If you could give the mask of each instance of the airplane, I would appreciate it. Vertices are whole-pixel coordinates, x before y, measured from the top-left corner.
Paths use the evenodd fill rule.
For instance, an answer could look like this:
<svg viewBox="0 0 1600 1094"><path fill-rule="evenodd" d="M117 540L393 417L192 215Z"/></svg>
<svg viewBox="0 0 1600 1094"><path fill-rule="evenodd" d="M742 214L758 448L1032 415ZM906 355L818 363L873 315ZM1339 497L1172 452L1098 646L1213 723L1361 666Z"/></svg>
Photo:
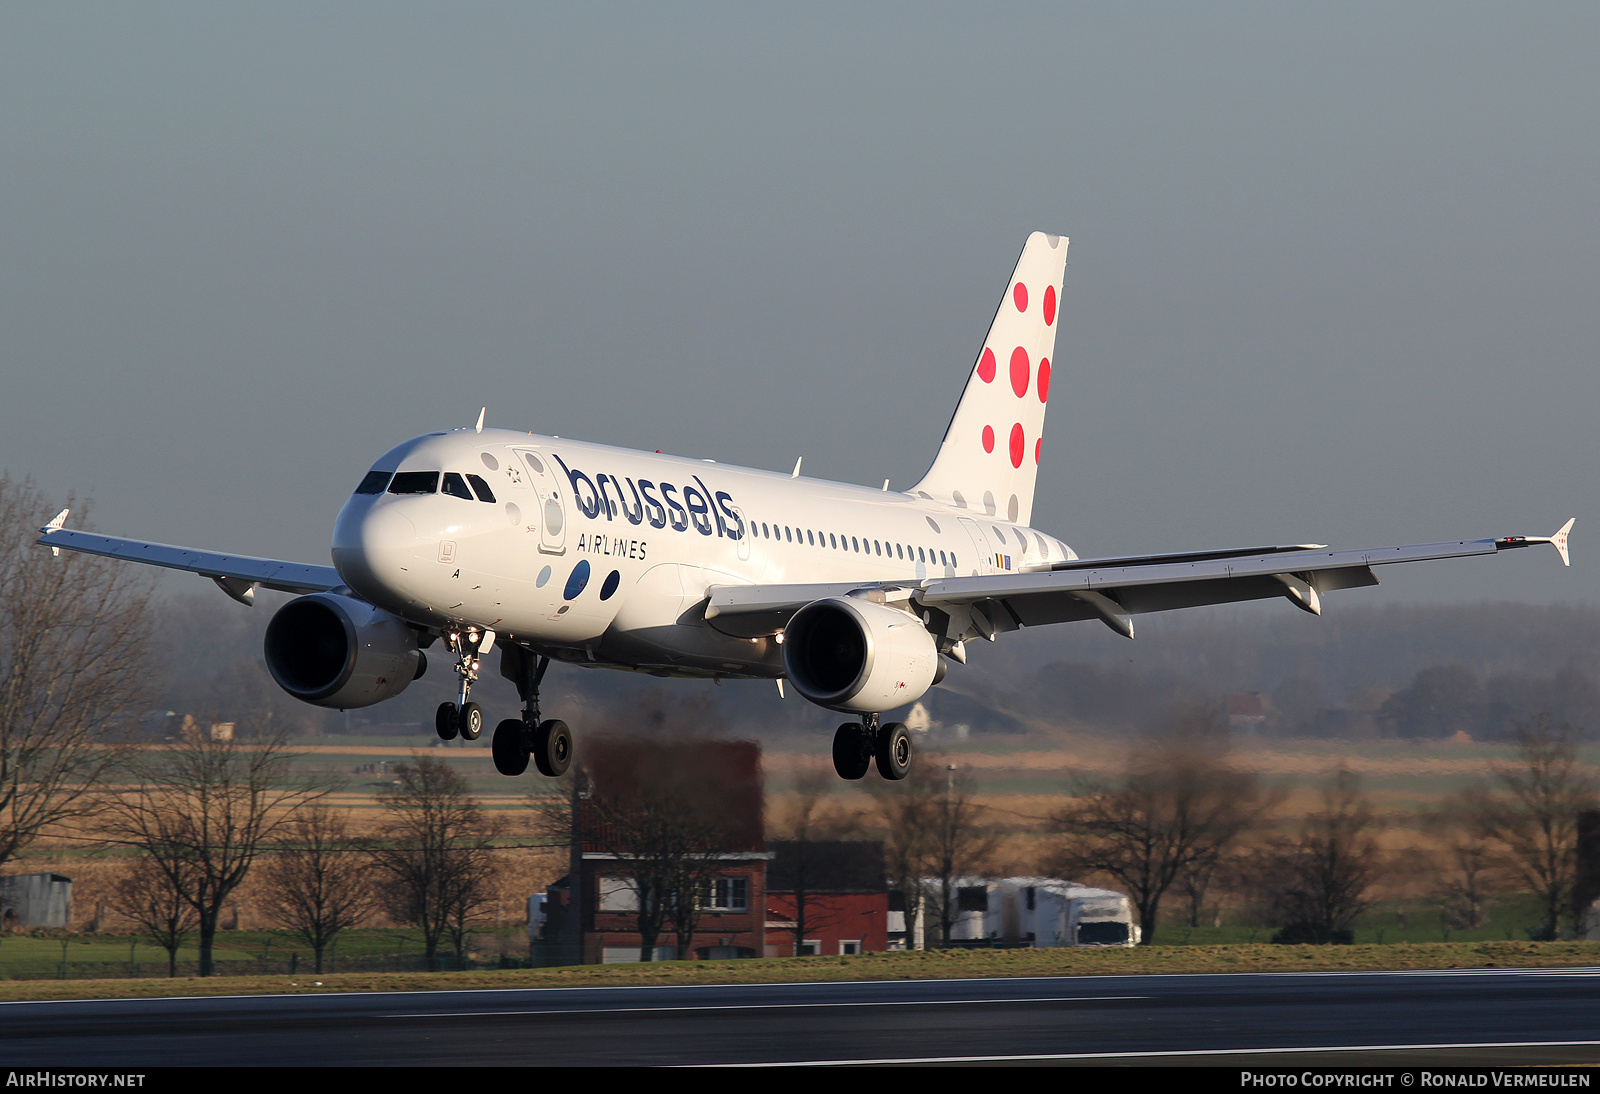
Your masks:
<svg viewBox="0 0 1600 1094"><path fill-rule="evenodd" d="M967 644L1026 627L1092 619L1131 639L1138 614L1279 596L1315 615L1329 592L1378 584L1374 567L1552 544L1566 566L1571 520L1549 537L1515 536L1360 550L1296 544L1087 559L1031 523L1068 240L1036 231L1028 237L931 466L917 484L900 492L802 477L799 461L790 475L511 430L476 426L418 436L386 451L360 480L333 525L331 567L232 555L69 530L65 510L42 529L38 544L195 572L247 606L259 587L299 594L273 614L263 639L266 664L277 685L304 702L342 711L392 699L423 673L435 642L453 659L458 695L437 709L434 728L441 739L478 740L486 720L470 694L493 648L524 704L520 716L499 721L490 744L495 767L504 775L565 773L576 751L570 727L541 713L540 686L551 661L677 677L775 680L822 707L853 717L836 730L831 754L840 777L860 780L874 764L886 780L904 779L913 759L906 725L882 717L914 702L966 658Z"/></svg>

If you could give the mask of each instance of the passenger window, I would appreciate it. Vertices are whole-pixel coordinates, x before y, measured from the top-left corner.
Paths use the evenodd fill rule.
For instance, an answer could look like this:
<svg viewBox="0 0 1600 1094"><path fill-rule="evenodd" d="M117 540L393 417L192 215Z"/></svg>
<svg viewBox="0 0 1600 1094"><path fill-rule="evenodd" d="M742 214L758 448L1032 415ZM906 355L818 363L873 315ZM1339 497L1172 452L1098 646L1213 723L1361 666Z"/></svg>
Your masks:
<svg viewBox="0 0 1600 1094"><path fill-rule="evenodd" d="M374 495L383 493L393 472L373 470L368 472L354 492L359 495Z"/></svg>
<svg viewBox="0 0 1600 1094"><path fill-rule="evenodd" d="M919 547L917 549L917 562L925 564L926 560L923 548Z"/></svg>
<svg viewBox="0 0 1600 1094"><path fill-rule="evenodd" d="M478 475L468 474L466 478L481 501L492 504L497 500L486 481Z"/></svg>
<svg viewBox="0 0 1600 1094"><path fill-rule="evenodd" d="M770 538L769 530L767 525L764 521L761 525L762 532L764 538Z"/></svg>
<svg viewBox="0 0 1600 1094"><path fill-rule="evenodd" d="M941 551L939 554L941 565L948 565L946 559L945 552Z"/></svg>
<svg viewBox="0 0 1600 1094"><path fill-rule="evenodd" d="M793 538L790 529L786 526L784 530L786 541L792 542Z"/></svg>
<svg viewBox="0 0 1600 1094"><path fill-rule="evenodd" d="M878 540L873 542L875 553L881 556L883 554L881 545Z"/></svg>
<svg viewBox="0 0 1600 1094"><path fill-rule="evenodd" d="M902 559L904 558L904 554L901 545L896 544L896 557Z"/></svg>
<svg viewBox="0 0 1600 1094"><path fill-rule="evenodd" d="M806 533L808 544L814 546L815 542L812 531L808 529Z"/></svg>
<svg viewBox="0 0 1600 1094"><path fill-rule="evenodd" d="M829 547L836 550L838 546L837 541L834 535L830 534L829 537Z"/></svg>
<svg viewBox="0 0 1600 1094"><path fill-rule="evenodd" d="M859 553L860 549L859 542L855 537L851 537L850 541L853 549L855 552Z"/></svg>
<svg viewBox="0 0 1600 1094"><path fill-rule="evenodd" d="M421 495L437 493L440 471L428 471L426 472L405 472L396 474L389 486L389 493L400 495Z"/></svg>
<svg viewBox="0 0 1600 1094"><path fill-rule="evenodd" d="M452 472L444 474L442 492L448 495L470 501L474 500L473 495L460 474Z"/></svg>

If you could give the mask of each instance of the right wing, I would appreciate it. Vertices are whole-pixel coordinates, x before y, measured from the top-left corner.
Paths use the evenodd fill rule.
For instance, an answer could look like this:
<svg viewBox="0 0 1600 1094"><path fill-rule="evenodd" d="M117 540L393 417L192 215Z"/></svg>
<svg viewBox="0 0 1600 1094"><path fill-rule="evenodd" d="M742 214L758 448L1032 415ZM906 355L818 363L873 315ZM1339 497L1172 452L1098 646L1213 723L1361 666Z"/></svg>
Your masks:
<svg viewBox="0 0 1600 1094"><path fill-rule="evenodd" d="M247 605L251 604L256 586L292 593L326 592L344 585L333 566L321 566L212 552L71 530L62 527L66 514L65 510L40 530L42 534L36 542L58 551L63 549L197 573L210 578L228 595Z"/></svg>
<svg viewBox="0 0 1600 1094"><path fill-rule="evenodd" d="M940 614L926 619L932 629L954 643L1030 626L1097 618L1119 633L1132 638L1134 614L1282 596L1313 615L1321 612L1320 596L1330 591L1378 584L1373 566L1479 555L1551 543L1568 565L1567 539L1572 520L1550 537L1515 536L1446 543L1337 551L1305 545L1069 561L1045 570L927 579L923 581L771 586L721 586L709 588L705 619L722 632L747 637L776 633L805 604L830 596L855 595Z"/></svg>

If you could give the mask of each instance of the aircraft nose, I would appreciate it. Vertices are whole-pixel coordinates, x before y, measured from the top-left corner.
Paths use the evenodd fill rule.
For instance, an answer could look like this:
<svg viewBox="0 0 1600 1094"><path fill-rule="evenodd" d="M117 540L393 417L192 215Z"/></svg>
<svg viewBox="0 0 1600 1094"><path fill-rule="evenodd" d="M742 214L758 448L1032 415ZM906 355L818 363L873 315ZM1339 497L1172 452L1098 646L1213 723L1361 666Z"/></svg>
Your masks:
<svg viewBox="0 0 1600 1094"><path fill-rule="evenodd" d="M412 566L417 530L412 521L394 504L375 504L354 513L348 509L342 513L336 525L332 552L334 565L344 582L359 595L370 602L381 606L400 592L407 568Z"/></svg>

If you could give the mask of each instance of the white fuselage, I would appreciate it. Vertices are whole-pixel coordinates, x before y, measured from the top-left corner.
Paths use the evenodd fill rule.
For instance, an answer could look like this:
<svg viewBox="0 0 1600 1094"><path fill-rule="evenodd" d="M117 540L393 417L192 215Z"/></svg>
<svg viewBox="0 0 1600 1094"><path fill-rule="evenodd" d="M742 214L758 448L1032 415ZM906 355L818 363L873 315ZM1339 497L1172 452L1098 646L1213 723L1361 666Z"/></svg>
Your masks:
<svg viewBox="0 0 1600 1094"><path fill-rule="evenodd" d="M1075 557L1065 544L1028 528L906 494L505 430L435 433L399 445L374 464L374 472L439 472L440 492L354 494L339 514L333 539L333 563L351 590L383 609L428 629L469 626L487 629L562 659L675 675L783 676L777 636L733 637L707 624L702 613L708 587L902 581L1040 568ZM486 484L495 500L480 500Z"/></svg>

